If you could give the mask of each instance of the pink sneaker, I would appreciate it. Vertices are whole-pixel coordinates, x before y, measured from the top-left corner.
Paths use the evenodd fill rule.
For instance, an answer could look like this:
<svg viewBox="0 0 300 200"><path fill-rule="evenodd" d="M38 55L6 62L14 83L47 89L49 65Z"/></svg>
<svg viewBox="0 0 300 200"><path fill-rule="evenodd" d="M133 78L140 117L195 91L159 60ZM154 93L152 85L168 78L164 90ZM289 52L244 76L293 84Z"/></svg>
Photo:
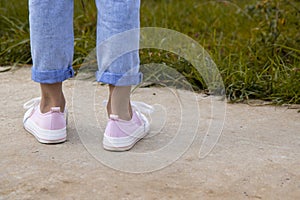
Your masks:
<svg viewBox="0 0 300 200"><path fill-rule="evenodd" d="M52 107L50 111L46 113L40 113L40 102L41 98L39 97L33 99L29 101L24 104L24 109L28 109L24 116L23 121L24 128L30 133L35 136L35 137L40 143L44 143L48 144L53 143L60 143L66 141L66 112L60 112L60 107Z"/></svg>
<svg viewBox="0 0 300 200"><path fill-rule="evenodd" d="M142 102L132 102L132 106L133 110L132 119L128 121L120 119L117 115L113 115L111 114L106 127L103 139L103 145L104 149L111 151L125 151L130 149L140 140L147 135L150 129L150 125L148 120L145 115L141 114L141 110L145 110L149 113L153 111L152 107Z"/></svg>

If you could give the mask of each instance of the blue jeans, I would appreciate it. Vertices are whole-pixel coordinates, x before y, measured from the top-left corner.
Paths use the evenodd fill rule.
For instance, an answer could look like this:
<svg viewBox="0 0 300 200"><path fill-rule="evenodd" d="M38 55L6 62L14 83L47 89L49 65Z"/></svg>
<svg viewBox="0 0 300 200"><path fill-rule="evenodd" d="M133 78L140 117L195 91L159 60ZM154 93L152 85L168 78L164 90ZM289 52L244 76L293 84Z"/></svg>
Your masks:
<svg viewBox="0 0 300 200"><path fill-rule="evenodd" d="M32 72L32 79L37 82L50 84L60 82L74 76L74 72L72 68L72 64L74 49L73 16L73 0L29 0L29 12L31 51L33 63ZM119 33L140 27L139 13L140 7L140 0L96 0L96 4L98 13L97 20L97 50L98 70L96 74L97 81L118 86L134 85L140 83L142 79L142 75L139 71L139 59L138 50L131 51L120 56L112 62L104 62L107 55L120 45L126 45L127 41L120 39L116 42L119 44L110 44L109 42L105 45L100 45L106 42L106 40ZM140 35L136 34L130 42L138 43Z"/></svg>

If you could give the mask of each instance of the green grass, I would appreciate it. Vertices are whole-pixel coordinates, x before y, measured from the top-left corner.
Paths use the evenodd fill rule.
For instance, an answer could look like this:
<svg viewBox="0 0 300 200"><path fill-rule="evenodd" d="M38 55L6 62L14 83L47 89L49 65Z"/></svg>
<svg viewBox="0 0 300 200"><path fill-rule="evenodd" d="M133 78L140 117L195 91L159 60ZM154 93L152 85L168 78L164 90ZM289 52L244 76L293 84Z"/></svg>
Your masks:
<svg viewBox="0 0 300 200"><path fill-rule="evenodd" d="M195 40L208 51L220 70L226 89L227 95L230 100L237 102L254 98L266 100L279 104L286 103L300 103L300 2L296 0L243 0L225 1L219 0L212 1L190 0L142 0L141 11L141 27L151 26L169 28L188 35ZM8 1L0 0L0 36L1 40L0 49L0 65L25 64L31 64L29 38L27 2L15 0ZM75 0L75 18L74 22L75 34L75 48L74 65L77 69L88 54L95 46L96 11L93 1L85 1L84 9L79 0ZM182 73L193 86L195 90L205 89L206 87L201 77L193 66L183 59L171 53L152 49L145 49L140 51L142 64L154 62L159 63L165 63Z"/></svg>

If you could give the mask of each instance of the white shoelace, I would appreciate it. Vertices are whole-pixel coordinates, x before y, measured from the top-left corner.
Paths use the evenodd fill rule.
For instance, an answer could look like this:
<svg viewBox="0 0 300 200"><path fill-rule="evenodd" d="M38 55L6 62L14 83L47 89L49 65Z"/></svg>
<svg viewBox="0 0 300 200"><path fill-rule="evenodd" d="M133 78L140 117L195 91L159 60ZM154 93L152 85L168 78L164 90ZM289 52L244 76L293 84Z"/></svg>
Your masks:
<svg viewBox="0 0 300 200"><path fill-rule="evenodd" d="M34 98L30 100L23 104L23 108L27 110L30 110L28 109L34 108L34 107L39 105L41 100L41 97L37 97L35 98ZM66 122L68 123L68 111L65 106L64 112L65 116L64 114ZM29 117L26 118L30 117L30 115L31 115L34 109L32 109L31 114L27 116Z"/></svg>
<svg viewBox="0 0 300 200"><path fill-rule="evenodd" d="M36 97L38 98L34 98L30 100L25 103L24 102L23 108L25 109L29 109L36 106L40 103L41 99L41 97Z"/></svg>

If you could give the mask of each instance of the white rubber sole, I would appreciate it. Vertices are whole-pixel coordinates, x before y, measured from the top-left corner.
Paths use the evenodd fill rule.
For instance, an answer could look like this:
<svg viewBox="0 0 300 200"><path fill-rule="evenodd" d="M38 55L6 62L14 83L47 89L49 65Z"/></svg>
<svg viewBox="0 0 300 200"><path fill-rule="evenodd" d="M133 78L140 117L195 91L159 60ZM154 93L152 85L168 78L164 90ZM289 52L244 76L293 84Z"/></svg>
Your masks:
<svg viewBox="0 0 300 200"><path fill-rule="evenodd" d="M66 135L67 137L66 131L66 127L62 129L56 130L48 130L38 127L29 117L24 124L24 128L36 138L40 143L47 144L52 144L61 143L66 141Z"/></svg>
<svg viewBox="0 0 300 200"><path fill-rule="evenodd" d="M103 147L105 150L112 151L119 151L117 152L123 151L127 151L131 149L136 143L145 137L148 133L150 129L150 127L148 123L144 125L146 126L145 127L143 126L139 127L132 135L125 137L118 138L114 137L110 137L105 135L103 137Z"/></svg>

